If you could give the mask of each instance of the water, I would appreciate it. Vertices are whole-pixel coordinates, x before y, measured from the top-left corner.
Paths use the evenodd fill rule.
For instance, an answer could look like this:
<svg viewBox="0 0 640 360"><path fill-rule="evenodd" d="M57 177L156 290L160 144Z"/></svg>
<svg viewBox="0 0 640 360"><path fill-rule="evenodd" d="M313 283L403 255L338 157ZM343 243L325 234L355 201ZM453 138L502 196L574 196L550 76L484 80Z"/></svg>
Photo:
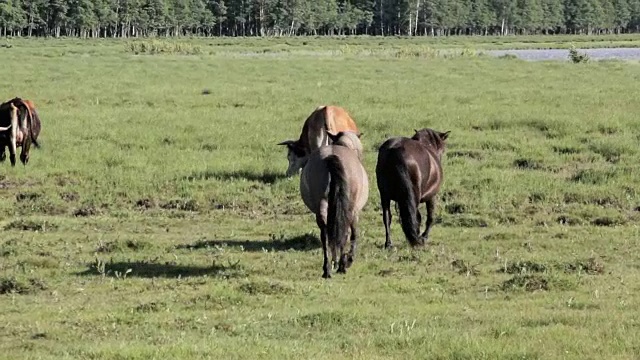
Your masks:
<svg viewBox="0 0 640 360"><path fill-rule="evenodd" d="M501 56L507 54L511 54L516 56L521 59L532 61L551 60L568 60L568 49L530 49L526 50L491 50L484 52L489 55L494 56ZM585 53L593 60L619 59L620 60L640 60L640 48L595 48L593 49L578 49L578 53Z"/></svg>

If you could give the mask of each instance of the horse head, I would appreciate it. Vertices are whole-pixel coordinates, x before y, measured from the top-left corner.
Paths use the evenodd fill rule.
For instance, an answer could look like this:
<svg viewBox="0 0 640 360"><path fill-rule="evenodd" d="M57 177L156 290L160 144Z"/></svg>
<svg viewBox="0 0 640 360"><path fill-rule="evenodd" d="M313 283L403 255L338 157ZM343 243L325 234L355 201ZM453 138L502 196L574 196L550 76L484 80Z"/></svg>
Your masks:
<svg viewBox="0 0 640 360"><path fill-rule="evenodd" d="M423 145L435 151L438 156L441 156L444 151L446 147L446 141L449 137L450 131L442 132L437 131L429 128L422 128L424 129L416 130L414 129L415 134L413 135L411 139L418 141Z"/></svg>
<svg viewBox="0 0 640 360"><path fill-rule="evenodd" d="M291 140L287 140L282 142L278 143L278 145L283 145L287 146L288 151L287 155L288 163L288 168L286 172L286 176L290 177L296 174L305 164L307 159L307 155L302 147L298 141Z"/></svg>

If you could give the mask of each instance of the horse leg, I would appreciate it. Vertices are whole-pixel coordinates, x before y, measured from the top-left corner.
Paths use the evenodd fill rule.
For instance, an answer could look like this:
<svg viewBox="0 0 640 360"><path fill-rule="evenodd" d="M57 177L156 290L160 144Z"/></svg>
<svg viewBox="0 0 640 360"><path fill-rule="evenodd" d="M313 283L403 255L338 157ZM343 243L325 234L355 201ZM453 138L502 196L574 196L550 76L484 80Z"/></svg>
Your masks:
<svg viewBox="0 0 640 360"><path fill-rule="evenodd" d="M347 262L347 255L344 250L344 242L343 244L339 246L340 258L339 260L337 272L342 274L346 274Z"/></svg>
<svg viewBox="0 0 640 360"><path fill-rule="evenodd" d="M322 277L326 279L331 278L331 265L329 255L328 236L326 226L326 220L325 222L321 215L317 215L316 218L317 224L320 229L321 235L320 234L323 250L323 273Z"/></svg>
<svg viewBox="0 0 640 360"><path fill-rule="evenodd" d="M381 206L382 210L383 222L385 229L385 248L390 249L393 247L390 235L390 228L392 217L391 208L391 204L390 200L386 197L381 197Z"/></svg>
<svg viewBox="0 0 640 360"><path fill-rule="evenodd" d="M422 220L422 216L420 212L419 207L417 207L416 210L416 215L418 227L417 229L417 233L421 232L420 231L420 228Z"/></svg>
<svg viewBox="0 0 640 360"><path fill-rule="evenodd" d="M345 253L346 237L339 245L340 251L340 261L338 269L338 272L345 274L347 269L352 265L356 247L356 239L357 215L350 226L350 233L349 237L350 241L350 249L348 253L349 254Z"/></svg>
<svg viewBox="0 0 640 360"><path fill-rule="evenodd" d="M351 225L350 244L350 249L349 253L347 257L346 267L348 268L352 265L355 258L355 255L357 247L357 243L358 231L357 227L358 219L356 218Z"/></svg>
<svg viewBox="0 0 640 360"><path fill-rule="evenodd" d="M15 140L12 140L12 142L9 146L9 151L10 155L9 155L12 168L16 163L16 149Z"/></svg>
<svg viewBox="0 0 640 360"><path fill-rule="evenodd" d="M21 162L25 165L25 167L28 162L29 158L29 154L31 142L31 140L29 137L25 136L22 146L20 157Z"/></svg>
<svg viewBox="0 0 640 360"><path fill-rule="evenodd" d="M4 162L6 160L5 145L1 145L0 148L0 162Z"/></svg>
<svg viewBox="0 0 640 360"><path fill-rule="evenodd" d="M435 196L426 201L427 218L425 231L420 235L425 243L428 239L430 230L434 221L435 201Z"/></svg>

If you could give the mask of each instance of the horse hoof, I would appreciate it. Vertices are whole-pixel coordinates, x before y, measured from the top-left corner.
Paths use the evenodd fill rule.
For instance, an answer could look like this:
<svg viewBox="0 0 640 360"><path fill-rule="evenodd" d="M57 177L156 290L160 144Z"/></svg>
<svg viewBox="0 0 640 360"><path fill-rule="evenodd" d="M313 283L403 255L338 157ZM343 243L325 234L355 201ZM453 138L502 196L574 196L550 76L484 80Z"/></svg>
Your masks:
<svg viewBox="0 0 640 360"><path fill-rule="evenodd" d="M331 275L326 273L325 272L322 276L322 278L327 279L331 279Z"/></svg>
<svg viewBox="0 0 640 360"><path fill-rule="evenodd" d="M390 243L387 244L385 244L384 247L386 250L391 250L393 249L393 245Z"/></svg>
<svg viewBox="0 0 640 360"><path fill-rule="evenodd" d="M349 256L346 261L346 268L350 268L352 265L354 261L354 260L353 256Z"/></svg>
<svg viewBox="0 0 640 360"><path fill-rule="evenodd" d="M412 245L412 248L415 249L421 249L425 247L425 243L423 242L419 242L417 243Z"/></svg>

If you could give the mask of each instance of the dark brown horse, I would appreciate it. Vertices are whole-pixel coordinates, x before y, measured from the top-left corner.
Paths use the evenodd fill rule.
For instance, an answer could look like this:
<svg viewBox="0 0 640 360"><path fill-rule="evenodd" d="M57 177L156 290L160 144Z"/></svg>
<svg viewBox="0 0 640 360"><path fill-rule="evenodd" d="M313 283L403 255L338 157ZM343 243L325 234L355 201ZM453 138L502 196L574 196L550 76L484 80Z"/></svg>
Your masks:
<svg viewBox="0 0 640 360"><path fill-rule="evenodd" d="M380 195L383 219L386 233L385 248L391 248L392 244L390 236L391 213L390 204L392 200L397 203L403 232L411 246L421 246L428 239L429 233L434 220L435 198L443 180L443 172L441 162L441 157L445 149L445 142L449 135L449 131L443 133L427 128L420 130L414 130L415 134L412 138L396 137L387 140L380 146L376 167L377 184ZM421 216L417 206L421 203L426 203L427 217L425 231L419 236Z"/></svg>

